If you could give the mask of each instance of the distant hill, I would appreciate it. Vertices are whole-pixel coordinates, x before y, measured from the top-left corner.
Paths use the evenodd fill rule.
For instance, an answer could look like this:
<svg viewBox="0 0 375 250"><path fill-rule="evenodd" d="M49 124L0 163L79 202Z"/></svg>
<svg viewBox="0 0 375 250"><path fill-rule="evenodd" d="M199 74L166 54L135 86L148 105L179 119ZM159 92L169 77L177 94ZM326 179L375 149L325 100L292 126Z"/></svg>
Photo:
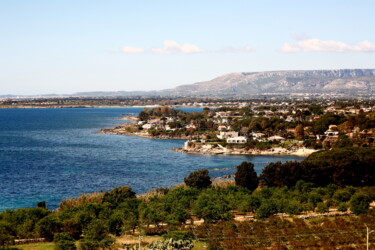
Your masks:
<svg viewBox="0 0 375 250"><path fill-rule="evenodd" d="M208 81L179 86L167 91L171 94L176 95L199 95L236 96L251 95L269 93L280 93L284 94L293 93L356 93L354 94L364 93L373 94L375 90L375 69L344 69L340 70L314 70L282 71L252 72L233 73L227 74Z"/></svg>
<svg viewBox="0 0 375 250"><path fill-rule="evenodd" d="M110 91L78 92L73 94L59 95L55 94L47 95L38 95L38 97L66 97L70 96L89 97L151 96L194 96L217 97L238 97L267 94L313 93L341 94L339 93L358 95L375 95L375 69L341 69L339 70L304 70L282 71L249 72L233 73L220 76L211 80L186 85L182 85L172 89L145 91ZM0 98L11 98L16 97L15 95L0 95Z"/></svg>

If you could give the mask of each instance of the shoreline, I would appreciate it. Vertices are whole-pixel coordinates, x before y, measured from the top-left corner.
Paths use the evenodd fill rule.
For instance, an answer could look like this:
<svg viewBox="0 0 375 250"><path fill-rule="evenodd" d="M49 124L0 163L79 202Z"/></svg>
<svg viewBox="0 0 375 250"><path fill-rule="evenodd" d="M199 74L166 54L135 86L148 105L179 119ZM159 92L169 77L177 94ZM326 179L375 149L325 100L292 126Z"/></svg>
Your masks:
<svg viewBox="0 0 375 250"><path fill-rule="evenodd" d="M200 145L193 143L193 146L189 146L185 143L183 147L179 148L172 148L171 150L176 152L192 154L211 155L291 155L295 156L306 157L315 152L320 151L306 148L301 148L289 150L285 148L272 148L267 150L249 149L230 149L221 146L215 147L209 144L204 144ZM130 121L107 129L101 129L97 134L110 134L130 136L138 136L143 138L165 140L189 140L190 136L178 136L162 135L154 136L147 133L149 132L134 132L130 131L134 128L134 123L136 120L136 116L128 116L117 119L120 120L125 120Z"/></svg>
<svg viewBox="0 0 375 250"><path fill-rule="evenodd" d="M304 148L300 148L296 150L288 150L284 148L272 148L268 150L264 150L252 149L248 150L242 149L226 149L228 148L221 149L209 149L195 148L191 149L181 148L173 148L172 150L176 152L192 154L211 155L282 155L286 156L290 155L302 157L306 157L315 152L320 151L318 150Z"/></svg>

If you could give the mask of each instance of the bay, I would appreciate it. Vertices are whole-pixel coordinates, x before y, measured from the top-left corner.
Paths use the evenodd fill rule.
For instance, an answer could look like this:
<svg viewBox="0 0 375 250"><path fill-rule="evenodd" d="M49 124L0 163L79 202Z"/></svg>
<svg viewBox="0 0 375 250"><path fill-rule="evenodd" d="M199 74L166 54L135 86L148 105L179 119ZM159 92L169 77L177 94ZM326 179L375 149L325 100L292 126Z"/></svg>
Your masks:
<svg viewBox="0 0 375 250"><path fill-rule="evenodd" d="M244 160L253 162L258 173L270 162L279 161L302 160L302 157L292 156L215 156L186 154L173 151L170 149L183 146L183 140L160 140L129 136L102 134L96 134L101 128L109 128L123 122L116 120L124 114L132 113L137 114L144 108L64 108L60 109L0 109L0 210L28 207L34 207L38 201L46 201L48 208L55 209L61 200L77 196L84 193L107 191L115 187L129 185L139 194L158 187L169 187L181 182L192 171L205 168L210 170L210 177L216 177L234 173L234 169L216 171L215 169L228 168L238 165ZM191 108L183 110L189 112L198 111L202 109Z"/></svg>

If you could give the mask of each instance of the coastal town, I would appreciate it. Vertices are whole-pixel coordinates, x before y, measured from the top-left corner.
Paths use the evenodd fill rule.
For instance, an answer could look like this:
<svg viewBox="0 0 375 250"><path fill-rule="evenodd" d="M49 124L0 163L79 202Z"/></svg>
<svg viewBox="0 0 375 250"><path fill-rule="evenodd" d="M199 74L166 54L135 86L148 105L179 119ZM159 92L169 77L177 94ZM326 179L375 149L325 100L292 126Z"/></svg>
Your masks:
<svg viewBox="0 0 375 250"><path fill-rule="evenodd" d="M159 105L144 109L138 116L125 116L121 119L128 121L113 128L100 130L100 133L131 135L160 139L185 139L186 141L181 148L173 149L179 152L203 154L286 154L306 156L318 150L351 146L374 147L375 109L373 101L333 101L329 102L317 101L313 102L299 101L288 102L284 101L254 101L252 102L235 102L215 103L216 107L212 107L214 103L209 103L199 112L186 113L179 109ZM198 106L202 107L201 103L186 103L185 106Z"/></svg>

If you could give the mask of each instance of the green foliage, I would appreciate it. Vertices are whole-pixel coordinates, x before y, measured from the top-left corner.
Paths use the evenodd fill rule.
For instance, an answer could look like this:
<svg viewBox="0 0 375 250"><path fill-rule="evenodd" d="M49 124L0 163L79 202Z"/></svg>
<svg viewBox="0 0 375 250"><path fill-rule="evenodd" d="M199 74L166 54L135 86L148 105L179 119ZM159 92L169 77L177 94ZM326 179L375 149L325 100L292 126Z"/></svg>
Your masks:
<svg viewBox="0 0 375 250"><path fill-rule="evenodd" d="M170 231L167 233L162 235L163 239L183 240L192 239L193 237L191 233L192 232L186 231Z"/></svg>
<svg viewBox="0 0 375 250"><path fill-rule="evenodd" d="M270 217L270 216L275 214L278 212L277 205L275 200L263 200L263 201L259 207L256 211L256 218L263 219Z"/></svg>
<svg viewBox="0 0 375 250"><path fill-rule="evenodd" d="M62 224L56 213L52 213L38 221L36 225L36 231L39 233L40 237L44 237L48 240L52 241L54 237L54 234L60 232L62 225Z"/></svg>
<svg viewBox="0 0 375 250"><path fill-rule="evenodd" d="M135 198L135 192L133 192L131 188L127 186L122 186L124 187L118 187L113 189L105 194L103 198L103 202L108 202L110 203L114 206L116 206L130 198Z"/></svg>
<svg viewBox="0 0 375 250"><path fill-rule="evenodd" d="M208 174L209 171L206 169L201 169L203 170L198 170L191 173L190 173L188 177L184 178L184 181L187 186L194 188L201 189L208 188L211 184L212 183Z"/></svg>
<svg viewBox="0 0 375 250"><path fill-rule="evenodd" d="M75 250L76 248L75 243L73 238L70 234L66 232L61 232L63 233L58 233L54 235L55 249L58 250Z"/></svg>
<svg viewBox="0 0 375 250"><path fill-rule="evenodd" d="M191 240L184 240L178 239L180 240L170 239L166 239L162 240L154 242L147 246L147 249L158 250L172 250L177 249L175 250L182 249L187 249L185 250L191 249L193 248L193 244Z"/></svg>
<svg viewBox="0 0 375 250"><path fill-rule="evenodd" d="M279 162L271 163L264 168L260 176L260 181L269 186L285 186L292 187L300 180L311 182L316 186L325 186L331 184L342 186L370 186L375 185L375 177L374 173L375 165L375 149L371 148L338 148L327 151L322 151L314 153L301 162L289 162L283 163Z"/></svg>
<svg viewBox="0 0 375 250"><path fill-rule="evenodd" d="M323 202L319 202L316 207L316 212L319 213L327 213L329 211L328 208L327 204Z"/></svg>
<svg viewBox="0 0 375 250"><path fill-rule="evenodd" d="M237 165L237 170L235 176L235 182L237 186L240 186L248 189L251 191L255 190L258 186L259 182L256 172L254 170L254 166L252 163L243 161L238 167Z"/></svg>
<svg viewBox="0 0 375 250"><path fill-rule="evenodd" d="M14 244L14 237L12 236L11 235L12 230L8 224L0 222L0 249L6 249L8 248Z"/></svg>
<svg viewBox="0 0 375 250"><path fill-rule="evenodd" d="M200 193L197 200L195 203L193 208L193 212L198 218L202 218L205 222L210 223L214 222L218 220L229 220L233 218L233 214L229 212L230 208L225 200L220 195L220 191L216 191L211 189L208 189Z"/></svg>
<svg viewBox="0 0 375 250"><path fill-rule="evenodd" d="M342 202L338 204L337 210L341 212L347 212L348 208L348 207L347 203L343 202Z"/></svg>
<svg viewBox="0 0 375 250"><path fill-rule="evenodd" d="M351 197L350 202L350 208L353 213L357 215L362 214L367 212L369 208L371 200L369 196L364 194L358 193L360 194L355 194Z"/></svg>

